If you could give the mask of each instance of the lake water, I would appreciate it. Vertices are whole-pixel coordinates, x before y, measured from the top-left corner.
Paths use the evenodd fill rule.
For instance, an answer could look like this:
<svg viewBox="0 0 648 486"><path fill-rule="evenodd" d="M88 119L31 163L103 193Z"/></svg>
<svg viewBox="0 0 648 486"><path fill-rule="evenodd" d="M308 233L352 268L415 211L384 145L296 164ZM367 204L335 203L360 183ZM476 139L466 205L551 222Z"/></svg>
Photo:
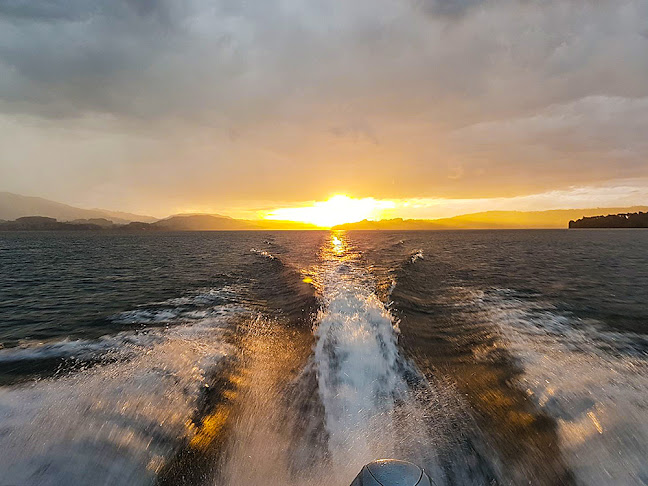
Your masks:
<svg viewBox="0 0 648 486"><path fill-rule="evenodd" d="M590 231L307 232L218 232L136 234L90 233L0 233L0 485L118 484L283 485L348 485L364 463L383 456L407 459L422 465L438 485L535 484L639 485L648 483L648 232L628 230Z"/></svg>

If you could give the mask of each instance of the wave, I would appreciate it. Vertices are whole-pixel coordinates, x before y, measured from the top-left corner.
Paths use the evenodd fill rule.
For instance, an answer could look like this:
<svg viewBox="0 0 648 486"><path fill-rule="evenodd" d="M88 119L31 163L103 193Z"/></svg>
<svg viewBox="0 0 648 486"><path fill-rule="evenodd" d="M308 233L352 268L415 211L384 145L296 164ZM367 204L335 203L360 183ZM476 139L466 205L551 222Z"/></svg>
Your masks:
<svg viewBox="0 0 648 486"><path fill-rule="evenodd" d="M235 304L229 305L222 305L204 309L190 309L182 307L174 307L163 309L141 309L122 312L112 318L113 322L121 324L157 325L174 322L188 322L200 320L211 317L214 318L243 310L243 307Z"/></svg>
<svg viewBox="0 0 648 486"><path fill-rule="evenodd" d="M66 339L58 341L40 343L24 343L17 347L12 348L0 349L0 363L6 363L33 360L41 360L62 358L66 359L87 360L108 353L114 353L119 352L123 353L130 352L134 348L138 348L152 344L159 339L159 335L154 333L139 333L123 332L113 336L105 336L95 340L88 340L82 339L76 340Z"/></svg>
<svg viewBox="0 0 648 486"><path fill-rule="evenodd" d="M412 363L402 356L398 342L399 322L375 293L371 276L366 274L359 256L347 251L341 253L337 249L326 257L322 267L322 308L317 317L314 330L316 342L312 361L317 373L317 390L323 409L331 467L336 470L336 478L329 478L329 484L348 484L363 464L382 457L397 457L414 461L424 466L435 477L441 479L444 475L439 464L439 456L448 444L447 427L451 421L458 428L462 420L456 406L445 400L442 393L425 380ZM441 413L443 401L448 407ZM412 378L418 385L412 389Z"/></svg>
<svg viewBox="0 0 648 486"><path fill-rule="evenodd" d="M8 387L0 387L0 468L3 472L1 484L137 484L152 483L172 452L197 432L190 424L202 392L210 383L210 372L235 350L227 341L235 323L250 316L250 312L241 305L216 303L235 300L235 289L209 289L114 316L114 320L142 324L157 323L163 319L174 325L135 331L125 331L93 340L85 339L40 343L25 343L19 347L0 350L0 364L11 366L30 360L70 359L76 361L94 361L93 366L77 366L72 372Z"/></svg>
<svg viewBox="0 0 648 486"><path fill-rule="evenodd" d="M318 365L319 391L326 415L326 425L329 435L331 450L339 456L351 453L370 456L370 444L364 442L377 434L365 429L372 427L371 422L378 417L385 419L399 395L405 392L407 386L399 372L399 354L396 341L397 325L374 293L360 291L352 285L339 282L326 288L326 309L320 313L315 334L318 341L315 350L315 359ZM381 420L380 428L391 425L388 420ZM385 430L385 435L380 434L382 442L388 434Z"/></svg>
<svg viewBox="0 0 648 486"><path fill-rule="evenodd" d="M66 339L51 341L23 341L18 347L0 348L0 366L23 361L67 360L82 361L118 359L125 359L142 350L160 342L164 338L166 330L158 328L163 324L189 326L193 324L203 325L213 322L222 322L232 316L246 313L246 308L237 303L237 292L235 287L228 286L218 289L207 289L184 296L146 305L145 308L122 312L111 317L112 322L122 325L137 325L145 328L132 331L123 331L113 335L107 335L94 339Z"/></svg>
<svg viewBox="0 0 648 486"><path fill-rule="evenodd" d="M551 338L572 350L592 355L594 354L605 360L616 357L630 356L641 357L648 357L648 336L632 332L620 332L612 330L603 323L594 319L583 319L567 312L560 311L554 306L534 296L524 295L510 289L494 289L489 291L473 293L475 301L488 313L493 313L491 319L506 330L515 331L519 334L541 340Z"/></svg>
<svg viewBox="0 0 648 486"><path fill-rule="evenodd" d="M269 259L274 260L278 257L276 257L267 251L253 248L249 251L256 254Z"/></svg>
<svg viewBox="0 0 648 486"><path fill-rule="evenodd" d="M241 290L240 286L234 285L228 285L218 288L211 288L199 290L189 295L168 299L157 304L160 305L169 305L173 306L194 305L198 306L219 304L226 303L235 303L239 301Z"/></svg>
<svg viewBox="0 0 648 486"><path fill-rule="evenodd" d="M556 420L563 453L579 482L592 485L617 484L643 484L648 476L648 467L644 459L648 456L648 424L645 419L648 406L648 338L643 335L611 331L596 321L580 319L537 300L520 298L516 292L508 289L498 289L493 291L475 293L473 302L489 320L498 327L509 351L518 359L524 373L518 378L519 385L538 408ZM475 354L477 359L487 359L491 350L483 349Z"/></svg>
<svg viewBox="0 0 648 486"><path fill-rule="evenodd" d="M230 432L231 439L218 483L233 486L262 483L271 478L273 483L287 486L348 485L364 464L381 457L396 457L420 464L441 484L449 484L444 462L462 456L456 464L464 465L470 453L461 444L468 421L450 386L440 386L427 380L401 353L398 341L399 331L398 321L376 294L376 282L363 263L362 255L350 247L344 235L333 235L330 242L321 249L319 262L310 272L319 290L320 309L314 319L313 334L304 341L309 344L314 337L310 357L304 349L304 361L297 376L285 387L281 386L282 379L267 379L283 366L294 367L287 359L267 359L264 355L279 356L287 352L295 356L295 333L277 340L263 338L263 332L255 336L261 341L252 355L254 364L244 375L254 377L247 391L243 411ZM470 474L457 473L453 477L468 481ZM488 484L487 481L472 480L471 484Z"/></svg>
<svg viewBox="0 0 648 486"><path fill-rule="evenodd" d="M181 442L191 436L192 431L187 425L195 408L199 392L205 385L206 372L233 351L225 341L227 324L219 319L209 319L190 326L178 326L159 333L153 341L146 343L137 342L138 350L129 360L114 362L52 380L43 380L18 387L0 388L0 420L3 440L0 445L0 468L3 472L2 483L51 485L64 484L135 484L152 482L170 452Z"/></svg>
<svg viewBox="0 0 648 486"><path fill-rule="evenodd" d="M419 249L412 253L410 257L410 262L413 263L420 259L424 259L424 255L422 250Z"/></svg>
<svg viewBox="0 0 648 486"><path fill-rule="evenodd" d="M136 324L143 325L158 325L175 321L187 322L212 317L216 317L234 311L239 311L243 308L240 306L242 289L234 285L217 288L204 289L191 294L154 303L146 304L137 309L122 312L111 317L112 322L124 325L132 325Z"/></svg>

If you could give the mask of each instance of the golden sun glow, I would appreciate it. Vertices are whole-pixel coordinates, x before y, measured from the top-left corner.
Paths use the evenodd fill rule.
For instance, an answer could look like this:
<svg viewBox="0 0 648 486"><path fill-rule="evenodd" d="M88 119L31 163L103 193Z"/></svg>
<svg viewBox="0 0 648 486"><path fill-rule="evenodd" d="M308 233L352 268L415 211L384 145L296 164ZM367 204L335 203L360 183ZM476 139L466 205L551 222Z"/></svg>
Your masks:
<svg viewBox="0 0 648 486"><path fill-rule="evenodd" d="M282 208L274 210L264 216L265 219L299 222L313 224L320 227L329 228L336 225L361 221L366 219L373 220L384 219L386 211L395 208L395 202L384 200L377 200L373 198L354 198L344 195L336 195L325 201L316 201L309 206L290 208Z"/></svg>

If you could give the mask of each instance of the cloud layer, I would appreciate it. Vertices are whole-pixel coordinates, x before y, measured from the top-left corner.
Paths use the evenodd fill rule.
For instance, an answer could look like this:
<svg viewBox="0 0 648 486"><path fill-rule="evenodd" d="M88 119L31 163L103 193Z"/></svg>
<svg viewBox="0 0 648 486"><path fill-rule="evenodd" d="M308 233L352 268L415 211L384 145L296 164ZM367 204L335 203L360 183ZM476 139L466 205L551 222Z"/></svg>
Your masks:
<svg viewBox="0 0 648 486"><path fill-rule="evenodd" d="M238 204L321 199L333 192L349 192L356 196L456 198L514 196L648 175L648 146L643 134L648 132L648 0L357 0L353 2L280 0L241 2L230 0L33 0L8 0L0 4L0 169L5 189L60 199L69 202L159 213L185 206Z"/></svg>

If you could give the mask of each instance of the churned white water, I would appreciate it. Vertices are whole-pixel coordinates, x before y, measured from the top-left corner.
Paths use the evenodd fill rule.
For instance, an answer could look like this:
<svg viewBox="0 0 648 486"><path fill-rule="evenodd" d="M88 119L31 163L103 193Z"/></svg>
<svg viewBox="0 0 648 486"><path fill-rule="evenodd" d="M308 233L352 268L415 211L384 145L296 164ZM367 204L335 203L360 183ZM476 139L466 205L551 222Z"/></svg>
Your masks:
<svg viewBox="0 0 648 486"><path fill-rule="evenodd" d="M339 273L344 266L332 269L325 285L325 308L320 314L315 332L317 340L314 357L318 372L318 390L325 412L326 429L329 435L329 446L334 463L346 462L351 457L358 458L361 463L381 455L392 455L394 446L392 442L393 428L392 414L396 399L406 393L407 388L398 367L399 354L396 339L397 329L390 314L378 299L374 293L367 291L345 275Z"/></svg>
<svg viewBox="0 0 648 486"><path fill-rule="evenodd" d="M194 321L190 324L137 336L123 334L119 346L114 343L119 337L108 340L116 348L108 364L95 366L57 379L47 379L16 386L0 388L0 485L82 485L151 484L171 451L193 432L187 426L195 407L201 387L205 387L205 373L232 350L223 340L228 320L228 312L219 312L220 315ZM57 352L85 353L89 350L87 342L71 342L66 344L7 352L5 359Z"/></svg>
<svg viewBox="0 0 648 486"><path fill-rule="evenodd" d="M114 316L120 324L174 324L167 329L153 328L142 334L127 332L100 339L33 344L0 352L0 361L18 362L39 357L99 357L100 364L58 377L0 389L0 485L117 484L152 484L178 451L199 434L191 424L209 373L226 356L235 354L236 369L229 378L234 385L223 428L217 429L223 440L212 440L219 450L209 457L214 478L203 478L217 485L275 484L285 486L347 486L366 462L387 457L409 460L425 468L438 484L488 484L468 471L462 476L466 460L460 447L465 418L453 393L428 381L400 351L398 321L376 291L377 285L361 254L352 248L343 237L334 236L322 249L318 264L306 270L322 304L311 329L293 330L269 318L250 319L250 312L237 304L236 288L225 287L151 304ZM451 480L446 477L449 461L457 464ZM238 334L234 345L225 343L233 331ZM243 318L247 324L236 329L231 325ZM414 261L423 258L420 251L411 256ZM278 258L262 251L261 256L274 260Z"/></svg>
<svg viewBox="0 0 648 486"><path fill-rule="evenodd" d="M332 251L323 252L324 261L320 271L320 287L323 305L315 324L316 343L313 358L317 371L318 392L323 408L331 466L348 483L364 464L380 458L391 457L414 460L438 476L435 447L441 438L430 430L430 412L438 403L438 398L430 388L426 403L419 401L406 382L405 369L412 365L401 356L398 344L398 322L385 304L378 297L371 278L367 275L357 255L348 249L345 242L334 236L332 240Z"/></svg>
<svg viewBox="0 0 648 486"><path fill-rule="evenodd" d="M519 359L524 371L519 384L540 409L556 420L560 439L559 445L568 464L578 481L590 485L631 485L636 486L648 484L648 423L646 419L648 407L648 361L644 351L646 347L646 337L642 335L604 330L594 321L581 320L540 303L525 302L506 289L476 296L476 301L492 322L497 324L510 352Z"/></svg>
<svg viewBox="0 0 648 486"><path fill-rule="evenodd" d="M438 425L443 415L438 397L431 388L422 402L406 382L405 369L410 365L401 355L398 344L398 323L372 287L373 280L344 240L333 235L329 245L322 248L320 265L308 272L318 290L322 307L313 323L314 343L312 353L293 383L296 388L290 396L297 399L285 401L281 387L277 387L277 365L266 357L254 360L247 374L255 378L245 396L242 415L236 422L230 438L231 443L220 484L231 486L254 484L273 478L273 484L296 486L315 485L348 486L364 464L377 459L393 457L414 461L427 469L436 479L443 476L437 464L436 447L441 441L442 425L434 432L430 422L436 420ZM277 344L261 336L257 354L262 357ZM314 401L318 403L303 413L303 406ZM319 426L324 429L324 434L312 434ZM286 349L290 345L284 340L280 346ZM315 375L314 383L304 378Z"/></svg>

